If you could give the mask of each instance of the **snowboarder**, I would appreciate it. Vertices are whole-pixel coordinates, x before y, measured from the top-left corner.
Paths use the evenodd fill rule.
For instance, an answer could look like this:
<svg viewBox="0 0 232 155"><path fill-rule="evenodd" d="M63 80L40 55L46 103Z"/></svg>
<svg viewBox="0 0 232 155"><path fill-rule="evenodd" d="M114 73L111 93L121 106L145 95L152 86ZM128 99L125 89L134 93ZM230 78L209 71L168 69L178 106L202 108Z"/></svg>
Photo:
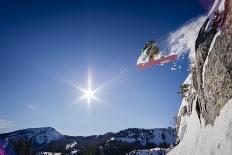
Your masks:
<svg viewBox="0 0 232 155"><path fill-rule="evenodd" d="M137 66L142 69L153 66L154 65L162 65L176 60L177 59L177 55L175 54L165 56L161 54L161 53L158 47L155 42L156 41L151 40L146 43L142 49L142 52L140 56L137 61Z"/></svg>
<svg viewBox="0 0 232 155"><path fill-rule="evenodd" d="M144 51L149 58L149 62L151 60L155 60L159 55L160 54L159 49L156 44L155 41L152 40L147 42L142 50L143 53Z"/></svg>

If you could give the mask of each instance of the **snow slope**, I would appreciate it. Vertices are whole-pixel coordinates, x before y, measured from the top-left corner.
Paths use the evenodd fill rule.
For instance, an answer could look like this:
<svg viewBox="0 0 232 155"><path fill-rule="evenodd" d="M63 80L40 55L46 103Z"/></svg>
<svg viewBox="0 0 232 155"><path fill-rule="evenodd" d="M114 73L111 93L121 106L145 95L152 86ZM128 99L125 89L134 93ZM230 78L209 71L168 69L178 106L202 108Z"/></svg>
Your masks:
<svg viewBox="0 0 232 155"><path fill-rule="evenodd" d="M231 155L232 153L232 117L231 113L232 109L232 100L230 100L223 108L221 111L220 115L216 118L214 126L209 125L205 126L203 121L200 125L200 122L197 115L196 109L193 109L193 114L189 117L187 116L185 121L187 126L184 135L185 135L179 145L176 146L172 151L167 154L170 155L206 155L210 154L215 155L220 155L222 154L227 155ZM192 107L196 107L196 101ZM205 144L207 144L207 148L206 146Z"/></svg>

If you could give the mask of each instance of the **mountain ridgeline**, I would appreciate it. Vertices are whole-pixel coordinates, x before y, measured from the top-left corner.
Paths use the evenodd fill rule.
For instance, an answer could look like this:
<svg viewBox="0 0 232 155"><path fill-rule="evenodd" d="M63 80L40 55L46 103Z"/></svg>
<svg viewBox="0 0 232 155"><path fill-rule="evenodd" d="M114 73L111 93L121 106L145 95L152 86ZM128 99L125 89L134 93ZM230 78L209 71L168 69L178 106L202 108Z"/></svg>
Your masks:
<svg viewBox="0 0 232 155"><path fill-rule="evenodd" d="M116 133L109 132L103 135L97 135L82 137L84 136L71 136L63 135L53 128L47 127L45 128L36 128L21 130L10 133L0 134L0 147L6 152L11 152L10 154L16 155L31 154L44 154L49 153L72 154L76 154L80 155L84 154L95 155L99 154L114 155L119 155L126 154L134 150L143 149L149 149L157 147L166 148L171 147L169 146L174 145L176 138L174 129L170 128L146 129L141 129L133 128L120 131Z"/></svg>

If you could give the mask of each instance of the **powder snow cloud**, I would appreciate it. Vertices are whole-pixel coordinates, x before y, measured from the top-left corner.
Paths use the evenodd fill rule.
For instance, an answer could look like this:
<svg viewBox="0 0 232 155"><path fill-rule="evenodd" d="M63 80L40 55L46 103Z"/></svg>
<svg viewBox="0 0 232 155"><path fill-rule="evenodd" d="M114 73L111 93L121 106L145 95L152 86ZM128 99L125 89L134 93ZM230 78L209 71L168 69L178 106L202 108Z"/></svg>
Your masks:
<svg viewBox="0 0 232 155"><path fill-rule="evenodd" d="M197 38L199 31L204 22L206 18L206 16L203 16L193 19L189 22L188 22L181 27L179 28L175 31L170 33L166 41L167 41L170 53L171 54L176 54L179 56L186 52L190 52L190 59L193 60L195 56L195 42Z"/></svg>

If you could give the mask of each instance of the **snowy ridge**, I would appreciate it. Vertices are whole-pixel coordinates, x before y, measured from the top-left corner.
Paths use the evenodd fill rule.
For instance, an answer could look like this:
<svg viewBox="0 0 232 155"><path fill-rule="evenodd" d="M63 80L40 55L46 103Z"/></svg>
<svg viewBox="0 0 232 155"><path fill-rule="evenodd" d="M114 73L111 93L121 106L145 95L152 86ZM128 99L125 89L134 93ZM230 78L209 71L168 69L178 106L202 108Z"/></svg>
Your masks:
<svg viewBox="0 0 232 155"><path fill-rule="evenodd" d="M164 143L168 145L173 145L175 142L176 137L175 139L174 129L170 128L165 129L159 128L157 129L152 129L148 130L142 129L130 129L122 131L118 133L117 132L117 137L115 137L115 140L122 141L122 142L131 143L138 142L144 146L150 143L157 144L155 145L160 145Z"/></svg>
<svg viewBox="0 0 232 155"><path fill-rule="evenodd" d="M10 133L7 134L7 138L11 140L16 141L23 139L27 141L31 141L32 140L36 142L36 143L40 145L41 144L47 144L51 142L52 141L58 140L64 137L63 136L62 134L61 134L53 128L47 127L45 128L33 128L22 130L17 131Z"/></svg>

